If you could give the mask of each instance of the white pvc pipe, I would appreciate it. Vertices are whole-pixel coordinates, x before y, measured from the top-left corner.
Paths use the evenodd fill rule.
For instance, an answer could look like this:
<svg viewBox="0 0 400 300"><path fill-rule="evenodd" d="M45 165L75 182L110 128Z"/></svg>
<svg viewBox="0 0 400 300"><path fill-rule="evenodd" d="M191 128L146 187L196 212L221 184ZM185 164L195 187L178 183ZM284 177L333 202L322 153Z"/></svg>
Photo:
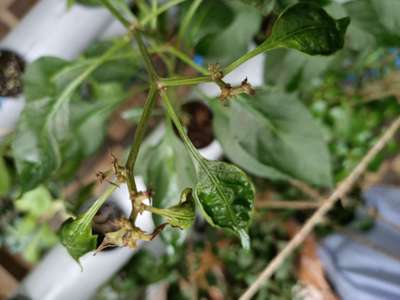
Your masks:
<svg viewBox="0 0 400 300"><path fill-rule="evenodd" d="M42 56L55 56L66 59L71 59L75 57L79 54L91 43L93 39L106 29L113 20L113 17L104 8L89 7L81 5L74 5L68 10L66 6L67 1L61 0L41 0L32 9L21 21L0 43L0 48L12 50L16 52L24 58L28 63Z"/></svg>
<svg viewBox="0 0 400 300"><path fill-rule="evenodd" d="M20 55L27 64L42 56L55 56L66 59L70 59L74 58L82 52L98 35L103 33L109 26L114 19L104 8L89 7L80 5L74 5L68 10L66 6L67 0L40 0L21 21L4 39L0 41L0 49L13 51ZM25 102L22 96L15 97L0 97L0 141L8 133L12 131L16 124Z"/></svg>

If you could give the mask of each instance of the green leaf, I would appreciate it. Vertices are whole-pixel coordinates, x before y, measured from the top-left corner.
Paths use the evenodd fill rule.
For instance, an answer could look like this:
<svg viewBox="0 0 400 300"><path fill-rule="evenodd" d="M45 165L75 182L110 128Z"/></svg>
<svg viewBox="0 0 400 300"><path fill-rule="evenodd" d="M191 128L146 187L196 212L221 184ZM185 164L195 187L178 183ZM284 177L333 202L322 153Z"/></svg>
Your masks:
<svg viewBox="0 0 400 300"><path fill-rule="evenodd" d="M239 144L241 152L245 153L264 166L261 170L254 164L245 166L246 160L236 161L240 166L247 169L252 173L273 179L279 179L279 175L283 174L289 177L297 178L318 186L330 186L332 182L330 157L319 125L313 119L302 103L298 101L294 95L278 91L272 92L260 89L253 97L243 96L232 103L229 113L230 128L233 144ZM223 142L224 150L230 147L228 142ZM275 170L275 174L269 172L271 168ZM222 138L217 130L217 138ZM233 158L236 153L232 153Z"/></svg>
<svg viewBox="0 0 400 300"><path fill-rule="evenodd" d="M230 117L231 109L223 106L217 101L211 101L211 106L213 110L213 127L216 137L221 144L224 150L224 154L229 158L229 160L236 164L248 172L256 176L279 180L287 179L290 177L271 166L262 163L249 153L240 143L230 125Z"/></svg>
<svg viewBox="0 0 400 300"><path fill-rule="evenodd" d="M22 212L28 213L33 216L39 217L45 213L49 210L52 204L52 197L47 189L43 186L40 186L35 189L23 194L22 197L16 200L15 205L18 210Z"/></svg>
<svg viewBox="0 0 400 300"><path fill-rule="evenodd" d="M353 27L358 29L369 35L372 35L379 44L386 46L400 46L400 21L399 17L400 7L400 2L396 0L355 0L344 4L344 6L352 20Z"/></svg>
<svg viewBox="0 0 400 300"><path fill-rule="evenodd" d="M5 195L9 190L11 186L11 179L7 168L3 158L4 157L0 156L0 196Z"/></svg>
<svg viewBox="0 0 400 300"><path fill-rule="evenodd" d="M275 2L276 1L270 0L240 0L241 2L245 4L250 5L261 11L264 15L266 15L273 9Z"/></svg>
<svg viewBox="0 0 400 300"><path fill-rule="evenodd" d="M328 57L312 56L296 51L284 49L277 49L267 55L265 62L265 82L270 85L279 86L284 88L289 91L295 90L308 91L314 87L313 84L328 68L335 56Z"/></svg>
<svg viewBox="0 0 400 300"><path fill-rule="evenodd" d="M88 252L95 249L97 240L97 236L92 234L92 228L91 224L93 219L97 212L104 203L112 193L116 187L112 186L100 197L96 201L85 213L81 215L76 218L70 218L65 221L62 225L59 233L61 242L66 248L70 255L79 263L79 258Z"/></svg>
<svg viewBox="0 0 400 300"><path fill-rule="evenodd" d="M193 17L190 22L189 28L185 35L185 42L189 47L193 47L197 45L201 40L207 36L212 35L218 34L224 29L232 22L234 15L232 9L226 4L222 1L208 0L204 0L201 4ZM190 1L188 1L186 6L184 6L183 15L190 5Z"/></svg>
<svg viewBox="0 0 400 300"><path fill-rule="evenodd" d="M219 30L217 35L209 35L200 41L196 48L196 53L203 55L207 59L217 62L223 65L246 53L254 35L259 29L262 17L259 11L252 7L244 5L237 4L233 6L235 13L235 17L228 27L223 30Z"/></svg>
<svg viewBox="0 0 400 300"><path fill-rule="evenodd" d="M350 22L348 17L336 20L331 17L319 6L310 2L301 2L285 9L275 22L272 31L270 38L260 45L260 48L270 49L272 44L274 48L279 47L292 48L311 55L328 55L333 53L342 48L344 44L344 34Z"/></svg>
<svg viewBox="0 0 400 300"><path fill-rule="evenodd" d="M130 84L141 63L140 54L137 48L132 48L132 46L128 44L120 49L108 60L93 72L92 77L99 82L118 82L126 84ZM90 45L84 54L84 58L89 61L102 55L112 48L115 42L115 38L110 40L98 41Z"/></svg>
<svg viewBox="0 0 400 300"><path fill-rule="evenodd" d="M248 177L242 170L235 166L224 162L212 161L203 160L199 164L198 177L198 181L194 189L193 194L200 207L205 218L211 225L222 228L231 230L239 236L243 247L248 249L250 245L249 239L247 231L251 221L254 206L255 190L253 185Z"/></svg>
<svg viewBox="0 0 400 300"><path fill-rule="evenodd" d="M114 47L96 59L84 60L78 60L72 63L60 59L49 57L40 58L28 67L24 77L24 91L27 102L20 118L12 144L12 150L21 184L22 192L32 189L49 178L62 165L65 160L61 147L63 143L68 145L68 140L74 127L73 121L74 117L71 113L72 102L79 102L80 96L76 92L83 82L103 63L112 57L117 50L128 42L121 39Z"/></svg>

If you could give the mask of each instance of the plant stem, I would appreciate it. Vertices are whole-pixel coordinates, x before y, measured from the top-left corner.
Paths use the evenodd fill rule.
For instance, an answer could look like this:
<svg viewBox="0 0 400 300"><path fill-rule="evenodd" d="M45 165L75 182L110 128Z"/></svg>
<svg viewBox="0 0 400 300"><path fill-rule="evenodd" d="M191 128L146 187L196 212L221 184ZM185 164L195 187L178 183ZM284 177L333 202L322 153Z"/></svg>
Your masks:
<svg viewBox="0 0 400 300"><path fill-rule="evenodd" d="M277 47L277 43L271 40L266 40L266 41L257 47L250 51L245 54L233 62L223 69L223 72L224 76L225 76L230 73L238 67L252 58L260 54L269 50L271 50Z"/></svg>
<svg viewBox="0 0 400 300"><path fill-rule="evenodd" d="M140 23L141 25L145 25L150 22L159 15L163 13L170 8L183 2L187 0L171 0L171 1L164 4L154 10L144 18L142 19Z"/></svg>
<svg viewBox="0 0 400 300"><path fill-rule="evenodd" d="M186 15L183 17L181 25L179 30L178 37L180 41L182 41L189 25L191 20L193 17L196 11L200 5L202 1L203 0L194 0L190 6L188 11Z"/></svg>
<svg viewBox="0 0 400 300"><path fill-rule="evenodd" d="M153 84L150 89L148 94L140 120L136 130L134 139L126 164L127 175L127 180L128 188L131 195L137 193L137 188L134 177L134 168L135 164L143 138L145 132L145 128L149 118L151 114L152 109L154 105L157 94L156 92L157 90L155 85Z"/></svg>
<svg viewBox="0 0 400 300"><path fill-rule="evenodd" d="M159 78L155 69L153 62L152 62L148 51L143 41L141 33L137 27L135 30L134 28L134 36L139 48L139 50L143 58L145 65L145 67L150 76L151 81L155 83L158 79Z"/></svg>
<svg viewBox="0 0 400 300"><path fill-rule="evenodd" d="M141 33L139 29L139 24L131 23L111 4L110 0L100 0L103 5L127 28L130 32L133 32L134 37L138 45L141 54L144 60L145 67L150 76L153 81L156 81L158 77L151 59L146 47L143 41Z"/></svg>
<svg viewBox="0 0 400 300"><path fill-rule="evenodd" d="M158 13L157 15L158 7L158 0L152 0L151 3L152 10L151 15L155 15L155 16L151 21L151 25L152 29L155 29L157 26L157 21Z"/></svg>
<svg viewBox="0 0 400 300"><path fill-rule="evenodd" d="M160 53L164 52L169 53L179 59L184 63L185 63L200 73L204 75L208 75L208 70L201 66L195 63L192 58L182 51L181 51L175 47L168 45L162 45L158 47L153 47L149 50L153 53Z"/></svg>
<svg viewBox="0 0 400 300"><path fill-rule="evenodd" d="M181 77L163 78L159 80L160 84L165 87L183 86L188 85L196 85L201 83L205 83L212 82L212 81L211 77L207 75L208 76L188 77Z"/></svg>
<svg viewBox="0 0 400 300"><path fill-rule="evenodd" d="M100 208L111 195L115 190L117 187L114 185L110 185L99 197L84 214L86 219L88 223L85 225L87 226L91 223L94 217Z"/></svg>
<svg viewBox="0 0 400 300"><path fill-rule="evenodd" d="M111 3L113 2L110 0L100 0L100 1L111 13L114 16L125 26L123 27L129 28L130 24L130 21L125 18Z"/></svg>
<svg viewBox="0 0 400 300"><path fill-rule="evenodd" d="M166 92L166 91L162 90L161 92L161 96L165 105L168 114L175 126L186 147L196 161L200 163L203 161L203 158L193 144L187 135L184 128L181 123L170 101Z"/></svg>
<svg viewBox="0 0 400 300"><path fill-rule="evenodd" d="M251 51L245 54L229 65L225 68L224 68L222 72L224 76L228 75L230 73L238 67L255 56L264 52L278 47L278 43L272 40L268 40L262 44ZM190 85L196 85L202 83L212 82L213 81L209 75L208 76L208 71L203 73L206 76L192 77L185 77L167 78L163 78L159 81L163 86L168 87Z"/></svg>

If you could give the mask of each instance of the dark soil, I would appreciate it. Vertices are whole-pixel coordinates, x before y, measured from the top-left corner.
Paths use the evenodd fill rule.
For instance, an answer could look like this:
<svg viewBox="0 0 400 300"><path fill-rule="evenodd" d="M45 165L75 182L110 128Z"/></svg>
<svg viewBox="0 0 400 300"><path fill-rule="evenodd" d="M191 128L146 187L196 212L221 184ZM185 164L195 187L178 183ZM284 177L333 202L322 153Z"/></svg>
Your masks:
<svg viewBox="0 0 400 300"><path fill-rule="evenodd" d="M213 132L212 123L213 116L211 110L203 103L199 101L191 101L182 105L183 122L187 130L188 135L195 147L199 149L207 146L214 140L214 136Z"/></svg>
<svg viewBox="0 0 400 300"><path fill-rule="evenodd" d="M11 51L5 50L0 50L0 96L4 96L8 97L20 95L22 91L22 77L24 70L25 64L23 59L15 53Z"/></svg>
<svg viewBox="0 0 400 300"><path fill-rule="evenodd" d="M254 38L254 42L258 45L259 45L265 41L271 34L273 25L277 18L277 17L278 16L273 13L272 13L267 16L264 17L260 27L260 29L259 31Z"/></svg>
<svg viewBox="0 0 400 300"><path fill-rule="evenodd" d="M98 247L104 239L106 233L115 231L119 229L114 225L113 221L123 216L121 209L112 203L105 203L100 209L93 219L93 228L94 234L98 234L97 245ZM107 248L102 251L105 251L113 248Z"/></svg>

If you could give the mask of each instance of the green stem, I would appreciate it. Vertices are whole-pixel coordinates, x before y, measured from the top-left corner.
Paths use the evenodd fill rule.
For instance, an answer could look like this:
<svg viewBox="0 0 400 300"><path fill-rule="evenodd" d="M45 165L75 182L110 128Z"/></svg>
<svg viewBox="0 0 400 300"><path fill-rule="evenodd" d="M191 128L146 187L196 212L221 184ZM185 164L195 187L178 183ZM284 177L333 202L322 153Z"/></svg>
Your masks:
<svg viewBox="0 0 400 300"><path fill-rule="evenodd" d="M204 75L208 75L208 70L200 66L193 61L193 59L188 56L183 52L176 48L171 46L167 46L161 49L162 52L163 50L175 56L183 62L190 66L194 69L200 73Z"/></svg>
<svg viewBox="0 0 400 300"><path fill-rule="evenodd" d="M175 126L186 147L193 157L198 163L201 163L204 159L192 143L188 136L187 135L184 128L181 123L170 101L166 92L167 91L161 91L161 96L165 105L168 115L171 119Z"/></svg>
<svg viewBox="0 0 400 300"><path fill-rule="evenodd" d="M181 25L179 31L178 36L180 41L182 41L189 25L196 11L200 5L202 1L203 0L194 0L191 5L186 15L183 17Z"/></svg>
<svg viewBox="0 0 400 300"><path fill-rule="evenodd" d="M138 45L141 54L144 60L145 67L150 76L153 81L157 80L158 76L149 54L145 45L143 41L142 36L137 24L132 24L117 10L114 7L109 0L100 0L101 2L130 32L133 32L134 37Z"/></svg>
<svg viewBox="0 0 400 300"><path fill-rule="evenodd" d="M110 185L103 193L93 204L84 214L86 222L85 226L89 226L89 225L100 208L111 195L114 192L117 187L113 185Z"/></svg>
<svg viewBox="0 0 400 300"><path fill-rule="evenodd" d="M152 8L152 13L151 11L152 16L154 13L155 17L149 22L151 22L151 26L154 30L157 26L157 21L158 13L157 15L158 7L158 0L152 0L151 2Z"/></svg>
<svg viewBox="0 0 400 300"><path fill-rule="evenodd" d="M257 47L250 51L245 54L236 60L226 67L224 68L223 72L224 76L225 76L230 73L238 67L244 63L257 55L277 47L277 43L271 40L266 40L266 41Z"/></svg>
<svg viewBox="0 0 400 300"><path fill-rule="evenodd" d="M113 2L110 0L100 0L100 1L111 13L114 16L125 26L123 27L129 28L131 22L124 17L111 3Z"/></svg>
<svg viewBox="0 0 400 300"><path fill-rule="evenodd" d="M153 63L152 62L148 51L143 41L141 33L137 28L135 31L134 29L134 36L139 48L139 50L144 60L145 66L146 69L150 76L152 81L155 82L158 80L158 76Z"/></svg>
<svg viewBox="0 0 400 300"><path fill-rule="evenodd" d="M135 164L144 135L147 122L148 122L153 107L156 99L157 94L156 92L157 90L155 85L153 84L150 89L144 106L144 109L137 127L133 143L126 163L127 177L128 188L131 194L137 193L137 189L134 177L134 168Z"/></svg>
<svg viewBox="0 0 400 300"><path fill-rule="evenodd" d="M174 56L203 75L207 75L209 74L208 70L201 66L195 63L192 58L182 51L173 46L169 45L165 44L167 45L155 46L151 47L149 50L150 53L168 53Z"/></svg>
<svg viewBox="0 0 400 300"><path fill-rule="evenodd" d="M197 162L199 167L203 171L213 184L217 192L222 199L226 199L226 197L223 190L220 188L219 181L208 168L206 159L203 158L199 152L192 143L186 133L178 117L173 108L172 104L171 104L165 91L161 91L161 95L169 116L175 125L176 128L186 147L191 154L193 159ZM244 243L246 242L247 234L239 229L239 227L237 227ZM231 219L234 220L235 218L231 214ZM228 206L229 205L228 201L224 200ZM232 211L229 213L232 214Z"/></svg>
<svg viewBox="0 0 400 300"><path fill-rule="evenodd" d="M183 86L190 85L196 85L201 83L205 83L212 82L212 80L210 76L200 76L196 77L181 77L163 78L159 80L160 84L165 87Z"/></svg>
<svg viewBox="0 0 400 300"><path fill-rule="evenodd" d="M264 52L277 48L279 45L276 41L268 40L262 44L251 51L245 54L229 65L223 69L223 75L226 76L238 67L252 58ZM206 71L207 70L203 69L204 76L192 77L161 78L160 83L166 87L182 86L189 85L196 85L202 83L207 83L213 81Z"/></svg>
<svg viewBox="0 0 400 300"><path fill-rule="evenodd" d="M144 18L142 19L140 23L141 25L145 25L150 22L159 15L165 12L166 11L170 8L183 2L187 0L173 0L171 1L166 3L162 5L155 10L154 10Z"/></svg>

